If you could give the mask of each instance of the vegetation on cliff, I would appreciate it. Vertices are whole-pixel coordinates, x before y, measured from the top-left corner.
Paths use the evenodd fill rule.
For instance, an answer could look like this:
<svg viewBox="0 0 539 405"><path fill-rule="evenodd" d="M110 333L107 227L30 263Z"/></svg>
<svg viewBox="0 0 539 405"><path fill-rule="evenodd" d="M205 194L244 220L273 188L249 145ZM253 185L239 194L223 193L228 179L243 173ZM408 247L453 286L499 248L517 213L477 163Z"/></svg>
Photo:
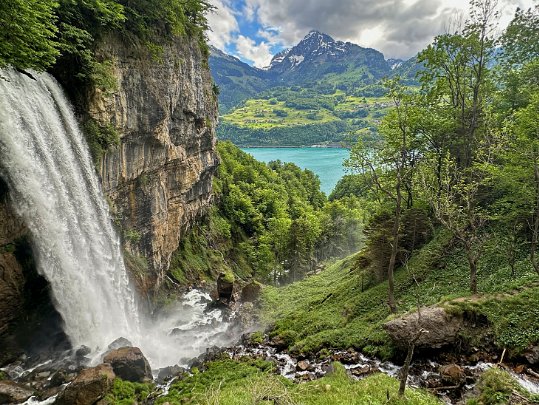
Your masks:
<svg viewBox="0 0 539 405"><path fill-rule="evenodd" d="M128 38L134 36L144 43L155 46L176 36L190 35L204 37L204 32L208 28L205 15L212 7L208 2L201 0L159 0L151 2L132 2L124 0L93 0L89 1L75 0L5 0L0 6L0 67L8 65L21 69L32 68L39 70L44 70L58 63L66 65L69 61L72 75L87 79L99 74L101 61L96 61L93 53L95 42L110 30L118 31Z"/></svg>

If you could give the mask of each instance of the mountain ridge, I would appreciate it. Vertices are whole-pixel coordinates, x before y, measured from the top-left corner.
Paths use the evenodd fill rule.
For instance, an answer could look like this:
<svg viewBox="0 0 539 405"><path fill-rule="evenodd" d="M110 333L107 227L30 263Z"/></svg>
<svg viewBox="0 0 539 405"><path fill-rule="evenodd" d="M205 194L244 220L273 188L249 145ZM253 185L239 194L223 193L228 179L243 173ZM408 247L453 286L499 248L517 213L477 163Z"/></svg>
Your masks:
<svg viewBox="0 0 539 405"><path fill-rule="evenodd" d="M211 49L209 64L216 84L220 89L219 99L221 118L217 133L219 139L230 140L241 146L303 146L347 143L351 135L355 136L361 133L368 138L376 137L378 122L387 110L390 101L385 98L386 91L380 81L385 77L400 75L406 78L406 84L414 86L415 60L385 59L383 53L371 48L365 48L350 42L337 41L327 34L312 30L297 44L274 55L269 66L262 69L250 66L239 59L215 48Z"/></svg>
<svg viewBox="0 0 539 405"><path fill-rule="evenodd" d="M221 90L219 102L221 112L226 113L241 102L272 88L279 86L303 85L310 82L328 85L347 91L376 83L385 76L408 72L397 69L414 58L406 61L390 58L386 60L383 54L376 49L363 47L354 43L334 40L330 35L312 29L303 39L291 48L284 49L274 55L269 65L263 68L254 67L227 53L211 45L209 61L214 80Z"/></svg>

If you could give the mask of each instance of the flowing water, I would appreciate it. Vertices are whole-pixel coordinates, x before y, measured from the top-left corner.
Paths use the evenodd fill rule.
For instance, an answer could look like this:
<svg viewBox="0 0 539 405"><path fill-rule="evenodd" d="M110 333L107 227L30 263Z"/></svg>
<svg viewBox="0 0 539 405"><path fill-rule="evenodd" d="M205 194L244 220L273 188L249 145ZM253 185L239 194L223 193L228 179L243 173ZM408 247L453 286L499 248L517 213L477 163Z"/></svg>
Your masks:
<svg viewBox="0 0 539 405"><path fill-rule="evenodd" d="M57 309L63 317L66 332L74 346L102 347L119 335L138 336L140 327L134 296L122 259L119 241L114 232L109 218L108 211L87 147L70 106L58 84L47 74L36 75L38 81L12 71L2 73L8 80L0 80L0 169L3 178L7 180L15 209L30 230L40 273L45 276L51 285Z"/></svg>
<svg viewBox="0 0 539 405"><path fill-rule="evenodd" d="M224 340L223 333L228 325L223 319L220 311L205 312L204 294L193 291L164 316L153 320L142 319L137 303L136 293L130 283L123 261L120 243L111 223L107 205L86 144L70 105L57 82L50 75L33 73L36 80L11 70L0 71L0 176L8 183L12 204L30 231L39 273L47 279L51 286L55 306L65 322L64 329L74 348L83 345L90 347L97 362L100 353L116 338L124 337L141 348L154 368L175 364L183 358L196 356L207 347Z"/></svg>

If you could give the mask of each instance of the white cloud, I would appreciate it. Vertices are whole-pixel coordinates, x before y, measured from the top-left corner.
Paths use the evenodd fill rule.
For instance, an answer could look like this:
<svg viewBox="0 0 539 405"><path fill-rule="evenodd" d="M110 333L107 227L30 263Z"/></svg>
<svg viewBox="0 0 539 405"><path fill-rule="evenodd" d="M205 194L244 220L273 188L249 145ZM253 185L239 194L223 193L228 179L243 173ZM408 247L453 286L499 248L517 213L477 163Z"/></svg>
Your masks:
<svg viewBox="0 0 539 405"><path fill-rule="evenodd" d="M279 30L274 27L266 27L258 30L257 35L258 36L267 40L270 46L278 45L282 45L282 41Z"/></svg>
<svg viewBox="0 0 539 405"><path fill-rule="evenodd" d="M207 17L209 26L212 28L208 33L209 43L224 51L226 45L231 44L234 40L235 34L239 33L239 26L233 11L230 6L226 2L226 0L211 0L210 3L217 8L214 12L210 12Z"/></svg>
<svg viewBox="0 0 539 405"><path fill-rule="evenodd" d="M262 42L257 45L253 39L240 35L239 35L236 41L236 48L240 56L248 60L253 62L256 67L264 67L270 64L272 56L270 49L270 47L266 42Z"/></svg>
<svg viewBox="0 0 539 405"><path fill-rule="evenodd" d="M319 0L245 0L248 8L256 11L256 16L261 26L273 26L278 28L281 42L287 45L295 44L313 28L332 36L336 39L345 40L382 51L386 57L410 57L429 44L436 35L442 33L454 16L460 14L467 15L469 0L341 0L337 1ZM498 0L503 11L500 26L504 27L514 14L516 7L526 8L533 6L535 0Z"/></svg>
<svg viewBox="0 0 539 405"><path fill-rule="evenodd" d="M242 11L245 19L250 22L254 21L254 20L256 16L256 9L254 4L247 2L246 2Z"/></svg>

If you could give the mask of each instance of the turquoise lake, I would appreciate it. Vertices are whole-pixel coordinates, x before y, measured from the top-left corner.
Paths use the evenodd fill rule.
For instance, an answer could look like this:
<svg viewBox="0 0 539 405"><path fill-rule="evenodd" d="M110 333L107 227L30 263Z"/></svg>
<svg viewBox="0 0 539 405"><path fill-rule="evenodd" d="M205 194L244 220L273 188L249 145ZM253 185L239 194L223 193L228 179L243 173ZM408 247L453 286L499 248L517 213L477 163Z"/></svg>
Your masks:
<svg viewBox="0 0 539 405"><path fill-rule="evenodd" d="M268 162L278 160L285 162L291 162L304 169L309 169L319 176L321 184L321 190L328 195L333 189L339 180L345 173L342 163L349 157L349 150L338 148L314 148L306 147L304 148L242 148L242 150L250 154L256 159L263 162Z"/></svg>

